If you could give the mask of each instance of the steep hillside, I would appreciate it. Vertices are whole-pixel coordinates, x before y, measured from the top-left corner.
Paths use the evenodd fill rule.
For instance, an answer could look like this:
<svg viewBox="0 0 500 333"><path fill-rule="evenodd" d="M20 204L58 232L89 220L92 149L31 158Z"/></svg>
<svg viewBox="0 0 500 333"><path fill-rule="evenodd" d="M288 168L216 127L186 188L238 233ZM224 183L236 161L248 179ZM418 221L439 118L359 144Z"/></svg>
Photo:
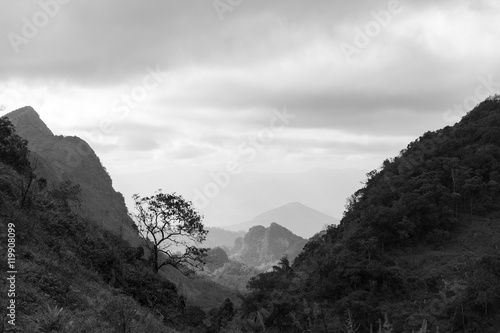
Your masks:
<svg viewBox="0 0 500 333"><path fill-rule="evenodd" d="M11 112L6 115L15 127L18 135L27 140L30 151L38 157L35 173L53 183L60 182L68 180L81 186L82 206L86 215L98 222L105 228L122 237L136 246L140 241L132 221L128 215L123 196L113 189L111 178L90 146L80 138L76 137L55 136L32 108L28 106Z"/></svg>
<svg viewBox="0 0 500 333"><path fill-rule="evenodd" d="M30 303L27 312L37 311L37 315L43 316L47 305L68 308L67 316L78 316L79 312L67 305L73 295L66 295L73 288L80 290L74 300L80 302L82 297L97 293L99 298L89 298L88 303L82 303L82 320L99 317L89 311L93 306L97 312L103 309L104 302L124 302L128 311L137 311L141 318L168 331L161 324L163 318L168 326L187 325L184 315L191 309L203 317L210 310L215 310L229 298L236 302L235 292L205 279L189 279L173 268L167 267L156 276L151 273L146 254L138 245L142 243L127 213L121 195L113 190L111 180L97 157L86 143L78 138L54 136L35 111L28 107L13 112L0 119L0 216L2 224L1 239L6 242L5 227L8 223L15 223L17 230L19 262L21 268L31 267L37 272L31 279L29 270L21 277L28 279L21 292L32 292L31 299L21 301ZM54 270L53 275L38 287L39 280L47 271L46 266ZM83 150L87 152L74 160L72 153ZM95 323L91 322L80 328L89 332ZM148 311L139 307L144 307L158 314L158 318L152 318ZM19 133L31 141L21 138L9 118L20 128ZM118 295L125 294L128 298L112 297L114 291ZM29 195L25 203L22 198L26 190ZM19 312L31 321L30 313ZM81 332L69 328L60 332ZM147 329L148 325L136 322L135 324ZM55 288L52 294L45 291L51 288ZM57 289L62 282L65 290ZM129 321L140 320L132 316ZM110 305L119 310L119 305ZM197 321L195 326L204 326ZM32 168L36 177L32 179Z"/></svg>
<svg viewBox="0 0 500 333"><path fill-rule="evenodd" d="M32 176L28 161L30 157L26 142L15 133L14 128L7 118L0 118L0 238L2 253L7 260L0 261L0 268L5 272L9 271L9 280L2 279L0 286L5 292L0 301L2 308L10 307L0 324L0 331L31 333L44 332L70 333L131 331L136 332L177 332L173 327L187 327L183 313L186 309L184 296L179 293L175 285L152 273L138 248L133 248L122 239L101 227L89 218L79 215L80 188L66 183L52 184L39 178L27 189L26 185ZM9 243L9 255L3 251ZM29 200L22 199L29 190Z"/></svg>
<svg viewBox="0 0 500 333"><path fill-rule="evenodd" d="M252 227L258 225L269 227L273 222L277 223L286 228L295 234L305 238L309 238L323 229L328 225L334 224L338 224L338 220L334 218L308 207L298 202L294 202L271 210L261 214L249 221L237 224L220 227L232 231L247 231Z"/></svg>
<svg viewBox="0 0 500 333"><path fill-rule="evenodd" d="M261 226L255 226L251 228L245 236L242 241L237 240L235 246L237 250L230 258L240 261L249 266L259 268L264 270L271 267L276 263L286 254L291 262L301 251L307 241L304 239L292 233L292 232L276 223L272 223L268 228Z"/></svg>
<svg viewBox="0 0 500 333"><path fill-rule="evenodd" d="M500 328L500 96L494 96L484 101L464 117L460 123L435 132L428 132L412 143L395 158L384 161L380 169L370 172L364 186L349 198L345 214L339 226L331 226L326 234L309 242L291 267L284 261L272 272L260 275L250 282L250 293L243 306L244 317L251 318L256 315L251 306L263 309L273 309L264 318L266 326L290 332L315 331L338 331L349 327L359 327L359 333L378 329L379 319L387 326L385 331L410 332L424 327L434 332L469 332L496 333Z"/></svg>

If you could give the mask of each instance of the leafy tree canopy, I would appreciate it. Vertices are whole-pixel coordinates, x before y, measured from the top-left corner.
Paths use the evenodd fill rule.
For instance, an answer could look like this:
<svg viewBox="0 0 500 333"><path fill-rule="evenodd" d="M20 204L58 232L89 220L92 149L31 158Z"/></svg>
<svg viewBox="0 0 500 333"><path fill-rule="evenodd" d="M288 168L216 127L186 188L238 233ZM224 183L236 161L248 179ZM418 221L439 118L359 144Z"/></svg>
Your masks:
<svg viewBox="0 0 500 333"><path fill-rule="evenodd" d="M16 134L14 126L7 117L2 117L0 120L0 161L13 167L17 171L23 173L30 168L29 157L28 142Z"/></svg>
<svg viewBox="0 0 500 333"><path fill-rule="evenodd" d="M164 266L170 265L186 275L190 275L194 270L201 269L208 249L201 248L191 245L192 243L199 244L205 240L207 233L202 222L202 217L193 207L192 203L176 193L166 194L159 190L153 196L141 198L137 193L134 197L136 213L132 215L145 242L146 247L150 250L152 257L152 268L156 272Z"/></svg>

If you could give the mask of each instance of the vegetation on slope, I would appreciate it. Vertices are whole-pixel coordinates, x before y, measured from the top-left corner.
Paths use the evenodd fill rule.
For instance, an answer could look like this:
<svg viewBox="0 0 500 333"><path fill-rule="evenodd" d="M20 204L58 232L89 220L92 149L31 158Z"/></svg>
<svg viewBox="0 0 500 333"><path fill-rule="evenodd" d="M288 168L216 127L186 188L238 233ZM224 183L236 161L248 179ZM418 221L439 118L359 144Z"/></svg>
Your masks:
<svg viewBox="0 0 500 333"><path fill-rule="evenodd" d="M346 328L346 322L356 323L360 332L367 332L378 327L379 320L387 314L395 332L409 332L419 329L425 319L428 329L440 328L442 332L497 332L499 328L500 298L500 256L498 239L500 235L499 193L500 189L500 96L494 96L486 100L464 117L460 123L435 132L428 132L412 143L395 158L384 161L381 169L370 172L364 187L348 199L344 217L338 227L332 225L325 235L309 242L291 267L286 261L270 272L260 275L249 283L250 293L244 302L240 319L261 318L266 329L291 332L295 331L334 332Z"/></svg>
<svg viewBox="0 0 500 333"><path fill-rule="evenodd" d="M154 273L149 262L143 258L143 247L132 247L119 236L105 229L81 211L81 186L70 182L49 182L35 175L29 161L34 159L27 148L27 142L15 134L14 128L7 118L0 118L0 243L7 244L7 225L15 230L16 248L16 289L15 293L16 309L15 326L8 323L5 316L0 327L13 332L44 332L99 333L130 332L137 333L206 331L207 327L219 325L233 303L229 300L220 300L220 307L213 308L208 315L200 306L190 304L182 291L162 275ZM219 290L211 282L198 281L206 290L206 297ZM0 270L8 272L7 260L0 260ZM2 279L1 286L4 291L8 289L6 279ZM6 308L8 299L2 296L1 307ZM31 186L27 189L26 185L29 178L33 178ZM214 299L205 301L205 305L214 303Z"/></svg>
<svg viewBox="0 0 500 333"><path fill-rule="evenodd" d="M5 225L15 224L18 274L17 321L20 332L161 332L178 331L239 332L370 332L378 329L382 332L436 332L497 332L500 328L500 142L500 97L496 96L486 100L465 116L459 124L434 132L428 132L412 143L395 158L384 161L380 169L368 173L365 186L348 199L344 217L339 226L330 226L326 233L312 239L292 264L285 257L273 269L250 280L247 295L240 295L243 304L237 309L229 298L219 307L206 312L196 304L186 304L186 298L173 283L152 272L140 248L132 248L119 237L104 230L88 217L79 213L79 186L70 182L47 182L33 174L25 141L14 135L11 125L4 118L0 126L0 217L2 224L0 241L6 245ZM215 270L228 271L233 269L226 263ZM0 269L7 271L6 262L1 260Z"/></svg>

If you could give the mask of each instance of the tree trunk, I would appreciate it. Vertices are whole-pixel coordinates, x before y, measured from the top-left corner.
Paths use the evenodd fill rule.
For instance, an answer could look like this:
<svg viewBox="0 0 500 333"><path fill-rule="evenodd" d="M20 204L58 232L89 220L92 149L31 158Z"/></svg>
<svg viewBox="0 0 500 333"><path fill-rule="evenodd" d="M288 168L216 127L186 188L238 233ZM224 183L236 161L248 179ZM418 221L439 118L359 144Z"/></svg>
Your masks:
<svg viewBox="0 0 500 333"><path fill-rule="evenodd" d="M23 190L22 195L21 204L21 208L23 208L25 204L26 199L31 186L32 182L34 178L34 175L30 174L32 175L29 175L29 180L26 189Z"/></svg>
<svg viewBox="0 0 500 333"><path fill-rule="evenodd" d="M154 273L156 273L157 274L159 270L158 260L159 252L157 247L155 246L153 249L153 260L152 265Z"/></svg>

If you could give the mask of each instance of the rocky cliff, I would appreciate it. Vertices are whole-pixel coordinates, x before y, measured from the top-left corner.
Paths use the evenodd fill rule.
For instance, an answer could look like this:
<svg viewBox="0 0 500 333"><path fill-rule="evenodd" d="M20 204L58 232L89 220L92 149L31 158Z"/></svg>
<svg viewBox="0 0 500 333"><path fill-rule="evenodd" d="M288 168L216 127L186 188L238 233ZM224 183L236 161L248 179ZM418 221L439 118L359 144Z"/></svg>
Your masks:
<svg viewBox="0 0 500 333"><path fill-rule="evenodd" d="M255 226L250 229L243 239L236 239L234 250L231 258L242 262L249 266L255 267L263 269L269 268L278 261L283 255L287 255L291 262L302 250L307 240L300 237L292 233L292 232L276 223L272 223L268 228L261 226Z"/></svg>
<svg viewBox="0 0 500 333"><path fill-rule="evenodd" d="M28 106L9 113L6 115L16 128L17 134L27 140L36 168L35 173L41 177L45 178L52 184L68 180L81 186L82 192L82 209L84 214L91 217L107 229L134 244L139 244L140 239L128 214L122 194L113 189L111 178L93 150L85 141L75 136L66 136L54 135L42 120L36 111Z"/></svg>

